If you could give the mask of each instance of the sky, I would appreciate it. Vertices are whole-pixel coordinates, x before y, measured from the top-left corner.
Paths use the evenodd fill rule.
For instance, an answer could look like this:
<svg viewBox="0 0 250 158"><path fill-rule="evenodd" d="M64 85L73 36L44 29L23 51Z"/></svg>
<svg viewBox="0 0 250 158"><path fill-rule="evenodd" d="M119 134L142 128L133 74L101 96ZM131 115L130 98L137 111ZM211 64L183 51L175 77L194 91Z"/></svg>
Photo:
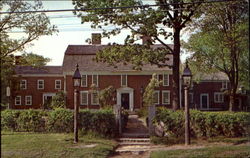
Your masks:
<svg viewBox="0 0 250 158"><path fill-rule="evenodd" d="M81 19L77 17L71 12L55 12L51 13L45 13L50 19L51 24L56 25L59 32L54 34L50 36L42 36L37 40L32 42L32 46L27 47L25 51L29 53L33 53L38 54L51 59L51 61L46 65L62 65L64 54L68 45L79 45L88 44L85 39L91 38L91 33L101 33L101 29L94 29L90 28L90 23L81 24ZM73 9L74 7L71 0L65 0L63 1L42 1L44 9L46 10ZM123 30L120 34L110 38L111 39L103 38L102 40L102 44L112 43L115 42L123 45L125 37L131 32L128 30ZM20 37L24 34L20 33L14 33L9 36L16 38ZM182 61L187 57L186 53L180 57ZM187 37L186 33L181 38L185 40ZM149 4L153 4L151 0L145 1ZM172 45L172 41L169 40L165 42ZM109 26L105 29L112 29L112 26Z"/></svg>

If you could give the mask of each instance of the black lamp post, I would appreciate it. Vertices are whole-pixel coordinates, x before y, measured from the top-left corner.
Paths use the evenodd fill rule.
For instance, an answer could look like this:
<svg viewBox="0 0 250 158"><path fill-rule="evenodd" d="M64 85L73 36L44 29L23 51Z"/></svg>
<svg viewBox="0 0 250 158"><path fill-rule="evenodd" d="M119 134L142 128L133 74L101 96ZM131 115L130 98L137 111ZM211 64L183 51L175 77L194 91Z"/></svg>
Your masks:
<svg viewBox="0 0 250 158"><path fill-rule="evenodd" d="M79 91L78 90L80 86L81 82L81 76L79 71L78 64L76 65L76 69L72 78L73 79L74 95L74 143L78 143L78 115L79 111L78 100L78 95Z"/></svg>
<svg viewBox="0 0 250 158"><path fill-rule="evenodd" d="M143 99L144 89L142 85L140 89L141 99L141 109L143 106Z"/></svg>
<svg viewBox="0 0 250 158"><path fill-rule="evenodd" d="M192 75L191 71L188 66L188 64L186 64L186 66L183 72L182 78L183 82L184 89L185 101L185 145L189 145L190 143L190 118L189 109L188 94L188 90L191 85Z"/></svg>

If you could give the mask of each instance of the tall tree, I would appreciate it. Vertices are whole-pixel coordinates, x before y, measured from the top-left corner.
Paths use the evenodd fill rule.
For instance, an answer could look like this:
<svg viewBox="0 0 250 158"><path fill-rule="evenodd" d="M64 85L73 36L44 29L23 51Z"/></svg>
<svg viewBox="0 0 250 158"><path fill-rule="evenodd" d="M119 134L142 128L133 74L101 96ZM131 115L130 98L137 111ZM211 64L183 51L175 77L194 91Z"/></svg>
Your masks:
<svg viewBox="0 0 250 158"><path fill-rule="evenodd" d="M228 76L230 82L229 91L229 99L230 97L229 110L231 111L235 110L236 94L240 78L240 73L244 75L250 72L245 72L246 68L245 66L249 63L247 55L248 53L249 38L248 6L248 2L244 1L236 1L234 2L229 2L225 4L214 4L210 6L203 9L204 10L202 18L196 19L194 28L197 28L196 33L192 34L188 42L184 45L189 51L195 52L191 59L193 63L199 71L205 71L213 69L223 72ZM247 65L247 70L249 67Z"/></svg>
<svg viewBox="0 0 250 158"><path fill-rule="evenodd" d="M162 67L167 66L171 67L173 70L173 100L172 105L174 110L177 109L180 102L179 97L179 75L180 53L180 33L183 28L185 28L186 24L191 21L191 18L201 3L202 0L196 1L198 0L155 0L156 7L140 7L144 4L142 0L76 0L72 0L76 10L75 13L82 18L82 23L87 22L92 22L91 28L103 28L103 37L109 37L120 33L122 29L131 29L131 34L125 40L125 45L121 46L113 43L113 46L106 49L97 54L97 61L103 61L115 66L116 62L132 63L138 70L144 64L150 63L151 64L155 64ZM134 43L136 40L138 35L143 35L151 38L146 45L142 46ZM161 48L157 49L153 49L150 45L158 41L164 46L164 49ZM170 47L160 36L163 36L165 40L169 38L173 39L174 47ZM168 54L173 54L173 64L171 65L167 64L168 57L165 56ZM105 30L105 26L109 26L107 25L116 26L110 31ZM84 15L80 9L84 10L84 9L89 9L94 8L91 10L86 10L90 14ZM115 8L113 9L94 9L96 8ZM188 3L184 4L184 2L197 2L195 3ZM168 31L168 28L172 28L172 31Z"/></svg>
<svg viewBox="0 0 250 158"><path fill-rule="evenodd" d="M27 45L29 45L32 41L37 40L40 36L45 35L50 35L57 31L55 26L50 24L49 18L43 13L36 13L32 12L22 13L17 12L34 11L39 10L43 8L41 1L37 1L31 2L19 0L14 0L10 1L6 0L2 0L0 3L0 11L1 9L0 16L1 14L0 23L0 71L0 75L1 80L0 85L0 96L2 97L2 89L7 85L4 85L7 77L11 75L9 73L6 77L5 72L12 70L7 66L12 64L13 60L10 55L12 55L17 52L23 51ZM19 31L24 33L19 36L14 36L17 38L12 38L11 33L19 32ZM3 11L7 12L9 13L3 13ZM0 97L1 103L2 99Z"/></svg>

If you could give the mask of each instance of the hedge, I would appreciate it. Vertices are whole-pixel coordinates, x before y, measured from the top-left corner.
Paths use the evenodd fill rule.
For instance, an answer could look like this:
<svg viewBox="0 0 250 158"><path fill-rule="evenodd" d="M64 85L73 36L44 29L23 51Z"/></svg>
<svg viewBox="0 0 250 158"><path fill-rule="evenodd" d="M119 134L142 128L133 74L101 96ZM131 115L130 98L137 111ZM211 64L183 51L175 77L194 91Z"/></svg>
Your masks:
<svg viewBox="0 0 250 158"><path fill-rule="evenodd" d="M190 110L190 122L191 136L196 137L204 137L225 136L230 137L245 136L249 135L250 117L250 113L246 112L204 112L196 110ZM157 124L164 123L164 130L168 135L172 135L178 137L183 136L185 131L184 127L184 111L173 111L169 109L163 108L159 108L156 113L155 122Z"/></svg>
<svg viewBox="0 0 250 158"><path fill-rule="evenodd" d="M2 129L16 131L21 131L44 132L73 132L73 111L68 109L59 108L51 111L37 110L29 109L31 110L5 110L1 112L1 125ZM114 115L111 109L107 110L100 109L102 110L90 111L92 110L80 110L79 115L79 130L85 133L90 132L94 132L103 136L111 137L115 136L116 132L115 119Z"/></svg>

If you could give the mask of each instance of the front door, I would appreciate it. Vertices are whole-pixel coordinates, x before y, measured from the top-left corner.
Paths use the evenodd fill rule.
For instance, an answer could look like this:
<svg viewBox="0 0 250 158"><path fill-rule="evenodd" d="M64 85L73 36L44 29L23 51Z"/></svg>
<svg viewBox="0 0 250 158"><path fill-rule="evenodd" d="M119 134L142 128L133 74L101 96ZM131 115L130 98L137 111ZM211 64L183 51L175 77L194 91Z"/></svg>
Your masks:
<svg viewBox="0 0 250 158"><path fill-rule="evenodd" d="M129 109L129 93L122 93L121 96L121 106L125 109Z"/></svg>
<svg viewBox="0 0 250 158"><path fill-rule="evenodd" d="M208 94L206 93L202 94L201 95L201 108L204 109L208 109L209 107L209 101Z"/></svg>

